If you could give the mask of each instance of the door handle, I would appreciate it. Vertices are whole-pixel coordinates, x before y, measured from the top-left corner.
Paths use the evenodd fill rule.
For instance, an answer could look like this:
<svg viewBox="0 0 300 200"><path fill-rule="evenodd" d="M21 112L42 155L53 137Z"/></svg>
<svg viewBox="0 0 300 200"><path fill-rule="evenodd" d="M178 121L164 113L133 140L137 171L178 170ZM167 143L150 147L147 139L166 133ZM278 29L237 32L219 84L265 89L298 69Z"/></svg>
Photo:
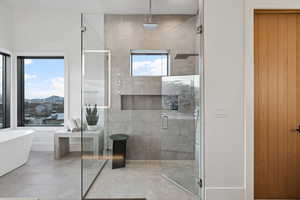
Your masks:
<svg viewBox="0 0 300 200"><path fill-rule="evenodd" d="M161 128L164 129L168 129L168 115L166 113L162 113L164 114L161 114Z"/></svg>
<svg viewBox="0 0 300 200"><path fill-rule="evenodd" d="M198 182L197 182L199 187L202 188L203 188L203 180L201 179L200 178Z"/></svg>
<svg viewBox="0 0 300 200"><path fill-rule="evenodd" d="M300 133L300 124L296 130L298 133L299 135Z"/></svg>

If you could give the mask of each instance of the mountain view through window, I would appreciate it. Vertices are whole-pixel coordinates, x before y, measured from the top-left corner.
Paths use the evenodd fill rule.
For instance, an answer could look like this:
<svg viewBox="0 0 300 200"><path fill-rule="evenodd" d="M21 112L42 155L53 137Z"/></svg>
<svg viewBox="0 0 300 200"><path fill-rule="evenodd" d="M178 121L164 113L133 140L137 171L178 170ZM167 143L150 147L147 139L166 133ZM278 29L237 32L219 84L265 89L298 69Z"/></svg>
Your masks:
<svg viewBox="0 0 300 200"><path fill-rule="evenodd" d="M57 59L51 58L47 59L43 58L43 59L32 58L30 59L24 59L24 125L41 126L53 125L54 126L59 126L64 124L64 59Z"/></svg>

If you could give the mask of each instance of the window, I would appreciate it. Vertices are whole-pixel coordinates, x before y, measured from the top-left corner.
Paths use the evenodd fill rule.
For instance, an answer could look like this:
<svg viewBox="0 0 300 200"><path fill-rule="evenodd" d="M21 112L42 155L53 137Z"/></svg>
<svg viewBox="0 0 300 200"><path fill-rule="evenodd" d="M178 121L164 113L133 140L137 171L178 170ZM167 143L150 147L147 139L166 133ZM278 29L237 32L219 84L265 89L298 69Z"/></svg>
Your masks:
<svg viewBox="0 0 300 200"><path fill-rule="evenodd" d="M134 76L167 76L169 73L169 55L168 51L160 51L140 50L134 50L136 51L131 51L131 75Z"/></svg>
<svg viewBox="0 0 300 200"><path fill-rule="evenodd" d="M10 56L6 54L2 53L0 53L0 128L8 128L10 125L10 94L9 79L10 75L9 60Z"/></svg>
<svg viewBox="0 0 300 200"><path fill-rule="evenodd" d="M18 126L64 126L64 57L18 57Z"/></svg>

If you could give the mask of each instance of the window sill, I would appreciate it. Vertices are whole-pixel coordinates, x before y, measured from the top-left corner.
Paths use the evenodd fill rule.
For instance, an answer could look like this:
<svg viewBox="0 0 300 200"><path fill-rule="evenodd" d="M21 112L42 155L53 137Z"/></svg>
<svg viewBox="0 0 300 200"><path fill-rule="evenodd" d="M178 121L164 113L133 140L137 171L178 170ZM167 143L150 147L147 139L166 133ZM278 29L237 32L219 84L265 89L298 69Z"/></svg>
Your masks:
<svg viewBox="0 0 300 200"><path fill-rule="evenodd" d="M17 127L17 129L29 130L40 131L56 131L54 132L58 131L63 130L66 128L62 126L58 126L42 127L35 126L29 127L31 126L26 126L24 127Z"/></svg>

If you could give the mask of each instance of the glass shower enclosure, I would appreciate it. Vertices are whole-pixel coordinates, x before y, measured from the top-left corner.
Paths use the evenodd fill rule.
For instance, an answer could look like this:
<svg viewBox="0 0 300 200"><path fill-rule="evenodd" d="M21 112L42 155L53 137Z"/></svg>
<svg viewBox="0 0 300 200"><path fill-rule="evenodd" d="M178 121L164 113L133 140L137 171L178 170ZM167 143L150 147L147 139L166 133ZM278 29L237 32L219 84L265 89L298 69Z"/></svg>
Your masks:
<svg viewBox="0 0 300 200"><path fill-rule="evenodd" d="M203 36L201 32L202 16L202 6L200 1L198 12L193 14L159 14L152 16L152 20L158 23L158 27L153 29L145 28L144 24L147 20L147 15L135 12L123 13L115 13L107 12L82 14L82 85L81 89L82 97L81 111L82 115L82 199L103 199L144 198L152 200L170 200L175 198L200 200L204 197L203 156L203 83ZM160 76L150 74L139 76L132 73L133 62L131 58L133 52L162 52L167 55L168 73ZM114 148L111 136L116 134L124 134L128 136L125 157L120 158L114 155ZM154 70L156 74L165 62L148 60L143 62L138 62L133 66L137 69L143 67L153 69L142 71L147 74ZM112 162L116 159L126 159L126 167L118 169L112 169Z"/></svg>

